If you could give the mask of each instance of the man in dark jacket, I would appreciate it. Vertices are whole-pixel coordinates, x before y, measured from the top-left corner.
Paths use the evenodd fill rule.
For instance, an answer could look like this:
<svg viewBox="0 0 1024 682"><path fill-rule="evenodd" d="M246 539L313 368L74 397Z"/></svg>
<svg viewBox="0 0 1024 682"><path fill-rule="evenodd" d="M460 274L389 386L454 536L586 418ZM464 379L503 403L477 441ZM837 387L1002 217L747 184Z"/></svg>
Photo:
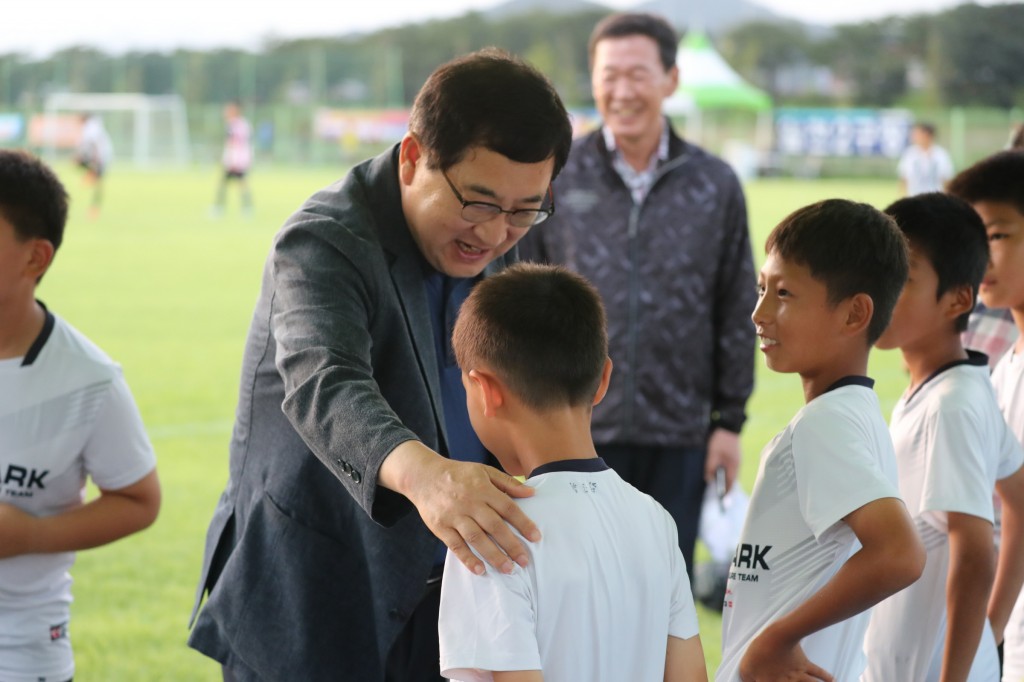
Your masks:
<svg viewBox="0 0 1024 682"><path fill-rule="evenodd" d="M443 65L429 78L414 103L408 132L399 145L353 169L344 179L312 196L286 223L273 244L246 344L227 484L209 528L197 601L210 594L196 620L189 644L222 664L225 680L334 680L415 682L440 679L437 628L440 577L446 546L472 570L484 572L470 545L495 569L511 573L514 561L525 563L525 549L508 524L533 541L539 532L511 500L532 492L501 472L481 464L487 454L470 427L461 375L450 348L450 332L460 304L484 271L502 267L519 238L553 211L550 183L565 162L571 140L569 118L551 84L534 69L503 53L485 50Z"/></svg>
<svg viewBox="0 0 1024 682"><path fill-rule="evenodd" d="M745 418L745 404L753 388L754 328L750 319L756 295L744 197L736 176L724 162L677 136L660 109L678 85L675 31L662 19L648 14L616 14L596 25L590 41L592 89L604 126L574 142L569 161L557 182L558 215L523 241L522 257L565 264L595 282L606 303L614 373L607 397L594 411L593 431L600 455L626 480L651 495L670 511L679 529L681 548L690 570L705 483L721 467L731 487L740 462L739 434Z"/></svg>

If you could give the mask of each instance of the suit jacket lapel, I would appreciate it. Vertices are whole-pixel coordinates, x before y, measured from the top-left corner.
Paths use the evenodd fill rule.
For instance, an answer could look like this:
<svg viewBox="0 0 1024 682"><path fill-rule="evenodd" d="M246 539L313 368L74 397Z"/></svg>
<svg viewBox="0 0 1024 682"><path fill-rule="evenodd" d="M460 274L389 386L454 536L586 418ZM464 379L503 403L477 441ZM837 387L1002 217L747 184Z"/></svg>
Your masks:
<svg viewBox="0 0 1024 682"><path fill-rule="evenodd" d="M443 449L447 450L447 439L438 374L438 364L434 347L434 340L424 282L423 260L418 247L413 239L401 208L401 198L398 185L397 157L398 149L397 144L390 153L386 153L377 158L368 171L371 203L379 208L378 228L380 240L389 262L389 273L396 292L410 333L422 376L427 386Z"/></svg>

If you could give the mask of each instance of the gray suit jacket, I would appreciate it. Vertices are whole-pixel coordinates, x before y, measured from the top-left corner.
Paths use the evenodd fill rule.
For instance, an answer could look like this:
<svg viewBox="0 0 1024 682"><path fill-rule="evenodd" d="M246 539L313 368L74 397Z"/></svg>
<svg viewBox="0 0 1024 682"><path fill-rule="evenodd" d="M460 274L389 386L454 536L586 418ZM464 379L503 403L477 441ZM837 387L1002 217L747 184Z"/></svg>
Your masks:
<svg viewBox="0 0 1024 682"><path fill-rule="evenodd" d="M246 343L237 411L230 451L230 476L209 528L196 606L208 591L208 600L195 617L189 645L227 665L241 663L267 680L381 680L389 648L419 600L431 569L436 542L408 500L376 485L381 462L400 443L415 438L444 453L444 423L431 326L424 287L423 261L402 214L398 182L397 147L352 169L341 181L315 194L286 223L277 236L265 266L262 287ZM488 270L504 268L505 259L498 259Z"/></svg>

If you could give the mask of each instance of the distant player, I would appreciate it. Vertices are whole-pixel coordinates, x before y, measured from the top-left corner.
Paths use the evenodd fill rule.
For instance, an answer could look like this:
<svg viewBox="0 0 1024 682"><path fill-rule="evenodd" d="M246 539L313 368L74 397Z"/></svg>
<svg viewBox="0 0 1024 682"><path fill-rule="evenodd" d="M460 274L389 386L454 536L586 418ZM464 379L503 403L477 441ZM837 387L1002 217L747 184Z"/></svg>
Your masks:
<svg viewBox="0 0 1024 682"><path fill-rule="evenodd" d="M111 139L100 116L94 113L81 114L82 126L75 157L76 163L86 171L86 183L92 186L92 195L89 210L89 216L94 219L99 216L102 195L103 179L108 166L113 156L113 147Z"/></svg>
<svg viewBox="0 0 1024 682"><path fill-rule="evenodd" d="M947 151L935 142L936 129L933 124L920 122L914 125L911 130L911 143L904 152L898 164L898 171L902 193L907 196L928 192L942 191L945 184L953 175L953 164Z"/></svg>
<svg viewBox="0 0 1024 682"><path fill-rule="evenodd" d="M224 106L225 131L226 135L222 155L222 166L223 174L220 181L212 213L218 216L224 212L228 183L235 182L239 187L243 214L250 215L252 208L252 197L247 177L252 163L253 155L251 139L252 131L250 124L241 114L240 106L237 101L231 101Z"/></svg>

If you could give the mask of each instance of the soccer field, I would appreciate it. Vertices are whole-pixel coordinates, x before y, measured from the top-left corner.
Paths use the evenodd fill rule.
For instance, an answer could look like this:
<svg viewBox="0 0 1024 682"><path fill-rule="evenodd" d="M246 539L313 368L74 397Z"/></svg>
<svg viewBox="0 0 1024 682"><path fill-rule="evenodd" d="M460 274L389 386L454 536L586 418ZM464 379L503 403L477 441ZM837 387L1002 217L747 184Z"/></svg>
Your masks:
<svg viewBox="0 0 1024 682"><path fill-rule="evenodd" d="M220 680L219 666L186 647L187 623L198 575L206 527L227 475L227 453L244 337L258 291L262 267L271 239L286 217L311 193L342 175L343 168L259 169L252 177L256 211L249 219L239 215L237 195L229 194L229 208L222 219L207 216L218 177L215 167L172 171L137 171L115 166L108 177L102 216L93 222L87 219L88 190L70 164L56 167L73 197L66 239L39 290L40 299L92 339L123 366L157 452L164 499L160 517L151 529L114 545L81 553L73 572L75 581L71 628L78 669L75 678L83 681ZM806 181L775 179L752 181L747 187L755 256L760 262L764 236L788 212L820 198L845 197L883 207L896 198L896 181ZM798 377L771 374L759 361L756 387L743 437L744 457L742 480L748 492L753 482L760 448L787 422L803 402ZM903 379L897 354L875 352L871 371L887 415L899 394ZM701 609L701 631L710 671L718 665L720 644L720 616Z"/></svg>

